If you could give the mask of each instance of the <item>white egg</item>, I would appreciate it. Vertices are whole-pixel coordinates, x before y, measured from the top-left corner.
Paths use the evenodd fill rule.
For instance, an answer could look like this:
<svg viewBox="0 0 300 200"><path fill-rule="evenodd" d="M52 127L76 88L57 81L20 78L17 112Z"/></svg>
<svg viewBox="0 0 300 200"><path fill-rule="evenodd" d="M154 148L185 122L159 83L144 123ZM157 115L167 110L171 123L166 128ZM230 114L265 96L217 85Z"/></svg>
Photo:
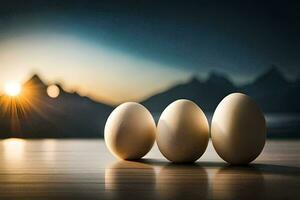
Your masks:
<svg viewBox="0 0 300 200"><path fill-rule="evenodd" d="M173 162L193 162L200 158L206 149L208 143L209 137L209 127L207 119L205 115L201 109L193 102L189 100L182 99L173 102L164 110L160 117L157 128L157 136L156 138L159 149L164 156L169 160Z"/></svg>
<svg viewBox="0 0 300 200"><path fill-rule="evenodd" d="M239 93L234 93L227 96L220 102L215 111L212 119L211 128L211 135L213 146L220 157L229 163L234 164L247 164L254 160L262 151L265 143L266 135L266 125L264 116L256 103L252 100L247 95Z"/></svg>
<svg viewBox="0 0 300 200"><path fill-rule="evenodd" d="M115 108L108 118L105 125L104 134L104 138L107 146L111 153L117 157L122 159L129 160L133 160L142 158L145 154L149 152L153 145L155 140L156 128L154 120L151 114L145 107L140 104L132 102L128 102L122 104Z"/></svg>

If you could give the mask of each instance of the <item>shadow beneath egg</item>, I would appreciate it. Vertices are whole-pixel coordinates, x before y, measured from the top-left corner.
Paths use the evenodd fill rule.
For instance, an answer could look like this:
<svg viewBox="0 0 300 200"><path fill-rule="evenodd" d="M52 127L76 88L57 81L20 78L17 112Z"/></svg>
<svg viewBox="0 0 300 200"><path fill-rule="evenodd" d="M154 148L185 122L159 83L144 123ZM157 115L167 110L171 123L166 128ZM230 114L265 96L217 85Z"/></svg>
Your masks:
<svg viewBox="0 0 300 200"><path fill-rule="evenodd" d="M144 159L135 160L135 162L138 162L148 164L154 166L174 166L179 166L177 167L183 166L208 167L223 167L229 165L223 162L190 162L176 163L165 160L159 159L146 159L142 158Z"/></svg>
<svg viewBox="0 0 300 200"><path fill-rule="evenodd" d="M300 174L300 167L287 166L281 165L268 164L256 163L252 163L241 165L232 165L228 163L224 162L204 162L198 161L200 162L186 163L173 163L166 160L158 159L150 159L142 158L144 159L135 160L135 162L138 162L154 166L174 166L181 167L188 166L192 167L213 168L225 168L223 167L234 169L242 169L255 170L259 171L264 174L272 174L291 175L295 175L299 176Z"/></svg>

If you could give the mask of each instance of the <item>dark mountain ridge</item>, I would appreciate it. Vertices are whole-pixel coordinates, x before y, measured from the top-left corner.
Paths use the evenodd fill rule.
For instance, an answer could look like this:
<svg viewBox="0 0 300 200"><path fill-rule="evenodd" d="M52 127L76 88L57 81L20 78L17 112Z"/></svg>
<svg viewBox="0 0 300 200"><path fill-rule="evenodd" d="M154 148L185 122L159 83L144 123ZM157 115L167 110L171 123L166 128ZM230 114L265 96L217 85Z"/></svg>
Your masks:
<svg viewBox="0 0 300 200"><path fill-rule="evenodd" d="M204 107L206 111L207 110L213 110L219 101L225 96L233 91L237 91L237 88L229 81L225 78L219 75L215 74L211 74L211 75L206 81L202 81L195 77L193 77L185 83L176 85L177 86L172 87L166 91L160 93L153 96L142 102L146 107L150 109L151 112L162 112L167 105L176 100L182 98L189 99Z"/></svg>
<svg viewBox="0 0 300 200"><path fill-rule="evenodd" d="M268 137L277 138L299 138L300 122L299 124L300 114L300 87L299 80L294 81L290 81L285 78L277 67L273 66L272 67L259 76L251 83L240 86L234 85L232 81L224 75L216 73L211 73L207 80L200 80L193 76L189 81L174 86L167 90L152 96L141 102L153 113L161 113L165 108L168 105L175 100L183 98L192 100L200 106L207 114L209 119L221 100L227 95L234 92L241 92L247 94L257 103L264 113L267 121Z"/></svg>
<svg viewBox="0 0 300 200"><path fill-rule="evenodd" d="M188 82L176 85L165 91L159 93L148 98L141 102L152 112L160 112L170 103L177 99L184 98L189 99L194 101L206 111L212 113L220 101L227 95L234 92L241 92L249 95L257 102L264 112L294 113L300 112L300 105L296 102L300 102L300 93L299 83L290 81L287 80L276 66L272 65L269 69L259 76L251 83L240 86L236 86L229 78L222 74L213 72L206 80L200 80L193 76Z"/></svg>
<svg viewBox="0 0 300 200"><path fill-rule="evenodd" d="M0 138L16 137L29 138L96 138L103 137L103 131L106 120L113 108L112 106L97 102L87 97L81 96L75 92L66 92L61 85L56 84L60 90L60 95L56 98L52 98L48 96L47 91L48 85L40 79L39 75L35 75L23 84L22 94L15 98L4 95L0 96L0 126L1 134ZM141 102L153 113L161 113L167 105L176 100L182 98L190 99L198 104L205 112L212 113L220 101L227 95L233 92L242 92L247 94L256 101L265 113L300 113L300 89L299 78L294 81L290 81L285 78L277 67L273 66L256 78L253 82L241 86L237 86L227 77L221 73L212 72L206 80L202 80L196 77L192 77L186 82L178 84L164 91L154 95ZM298 124L296 121L288 127L296 127L296 132L298 132ZM284 129L280 129L280 133L284 132Z"/></svg>
<svg viewBox="0 0 300 200"><path fill-rule="evenodd" d="M57 98L52 98L48 96L47 91L48 86L40 79L38 75L35 75L23 84L23 91L19 98L12 100L12 97L4 96L0 96L1 104L0 109L1 115L0 120L1 136L2 138L11 137L34 138L60 138L103 137L103 129L106 120L113 108L110 106L92 100L87 97L83 97L75 93L66 92L59 84L60 93ZM9 111L13 107L18 107L15 112Z"/></svg>

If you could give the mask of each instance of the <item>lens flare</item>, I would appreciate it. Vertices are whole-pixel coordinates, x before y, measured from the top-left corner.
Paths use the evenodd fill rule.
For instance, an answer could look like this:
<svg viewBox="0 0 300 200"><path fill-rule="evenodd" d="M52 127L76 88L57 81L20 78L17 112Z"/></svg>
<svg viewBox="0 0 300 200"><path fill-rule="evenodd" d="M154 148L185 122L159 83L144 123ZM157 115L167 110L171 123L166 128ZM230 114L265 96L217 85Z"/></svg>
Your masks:
<svg viewBox="0 0 300 200"><path fill-rule="evenodd" d="M47 93L49 97L53 98L57 98L59 96L60 92L60 91L59 87L55 85L52 85L47 88Z"/></svg>

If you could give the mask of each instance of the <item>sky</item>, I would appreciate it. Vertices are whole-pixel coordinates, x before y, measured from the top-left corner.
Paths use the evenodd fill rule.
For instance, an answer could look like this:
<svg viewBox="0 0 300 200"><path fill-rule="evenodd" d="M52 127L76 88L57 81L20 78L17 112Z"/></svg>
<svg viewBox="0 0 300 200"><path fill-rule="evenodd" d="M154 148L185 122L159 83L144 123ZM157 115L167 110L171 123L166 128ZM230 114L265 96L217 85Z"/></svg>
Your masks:
<svg viewBox="0 0 300 200"><path fill-rule="evenodd" d="M49 83L60 82L68 90L77 90L80 94L90 96L97 100L112 104L116 104L126 101L137 101L167 88L176 83L186 81L193 75L206 79L212 71L223 73L230 77L237 85L251 81L258 75L269 68L271 64L276 64L287 77L294 79L300 75L300 37L300 15L299 10L300 4L292 1L166 1L137 0L71 1L47 0L43 1L33 0L25 1L5 0L1 3L0 12L0 89L8 81L24 81L34 73L38 74Z"/></svg>

